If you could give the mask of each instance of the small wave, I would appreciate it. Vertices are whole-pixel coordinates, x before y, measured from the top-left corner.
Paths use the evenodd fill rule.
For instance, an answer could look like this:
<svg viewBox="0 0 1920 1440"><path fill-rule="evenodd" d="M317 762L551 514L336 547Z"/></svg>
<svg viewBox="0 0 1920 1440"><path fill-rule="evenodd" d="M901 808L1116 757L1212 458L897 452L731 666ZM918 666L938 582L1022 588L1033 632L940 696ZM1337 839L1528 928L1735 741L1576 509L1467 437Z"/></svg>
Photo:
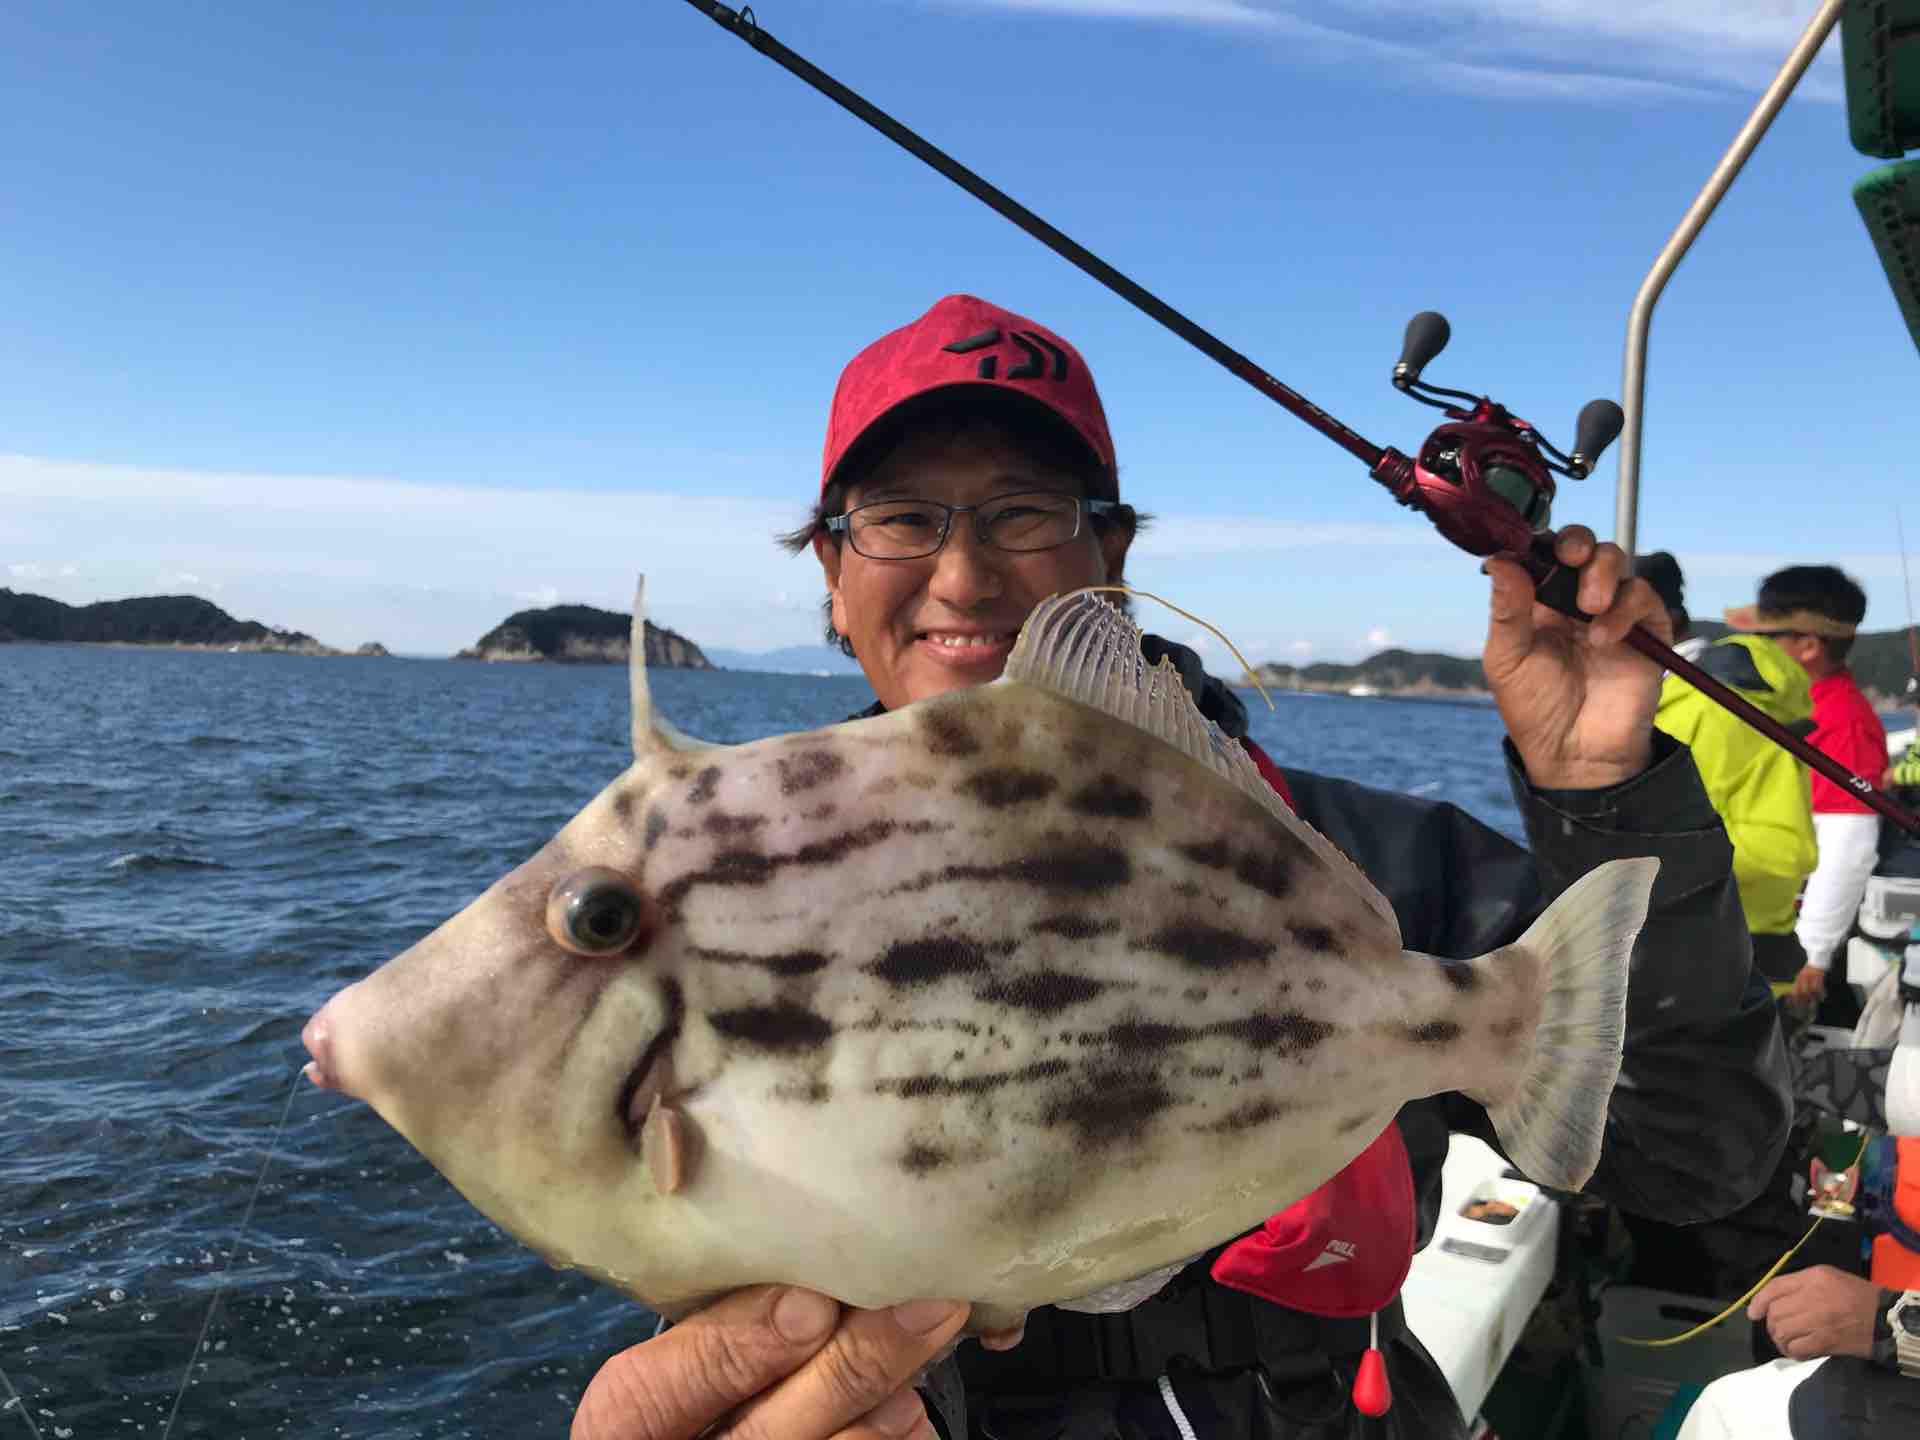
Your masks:
<svg viewBox="0 0 1920 1440"><path fill-rule="evenodd" d="M245 748L254 745L255 741L239 737L210 734L201 734L190 737L186 742L189 749L222 749Z"/></svg>
<svg viewBox="0 0 1920 1440"><path fill-rule="evenodd" d="M187 856L154 854L147 852L133 852L119 856L109 863L107 869L128 871L201 870L224 870L230 868L223 863Z"/></svg>

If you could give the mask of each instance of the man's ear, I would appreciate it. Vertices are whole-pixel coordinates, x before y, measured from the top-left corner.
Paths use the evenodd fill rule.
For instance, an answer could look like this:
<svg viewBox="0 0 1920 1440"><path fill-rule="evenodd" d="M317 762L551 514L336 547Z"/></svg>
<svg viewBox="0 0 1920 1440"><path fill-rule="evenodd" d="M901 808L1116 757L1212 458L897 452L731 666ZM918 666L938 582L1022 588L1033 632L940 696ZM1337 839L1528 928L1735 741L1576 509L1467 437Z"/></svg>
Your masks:
<svg viewBox="0 0 1920 1440"><path fill-rule="evenodd" d="M815 532L811 542L814 552L822 568L830 598L832 625L843 638L848 634L840 581L843 556L840 546L825 530Z"/></svg>

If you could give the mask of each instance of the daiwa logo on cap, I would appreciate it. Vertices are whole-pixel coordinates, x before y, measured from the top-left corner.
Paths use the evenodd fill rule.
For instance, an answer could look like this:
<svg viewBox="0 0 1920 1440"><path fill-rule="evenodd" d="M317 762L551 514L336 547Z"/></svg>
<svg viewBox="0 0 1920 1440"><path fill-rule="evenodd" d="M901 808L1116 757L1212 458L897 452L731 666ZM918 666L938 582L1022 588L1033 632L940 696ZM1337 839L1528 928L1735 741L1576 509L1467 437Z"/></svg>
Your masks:
<svg viewBox="0 0 1920 1440"><path fill-rule="evenodd" d="M1071 372L1067 351L1034 331L1015 331L1011 339L1025 354L1025 359L1005 373L1008 380L1041 378L1046 372L1042 348L1052 357L1052 380L1065 381ZM989 346L1000 344L1003 338L1001 329L994 327L963 340L953 342L942 347L947 352L964 355ZM978 379L989 380L996 378L999 356L989 355L982 358L977 368Z"/></svg>

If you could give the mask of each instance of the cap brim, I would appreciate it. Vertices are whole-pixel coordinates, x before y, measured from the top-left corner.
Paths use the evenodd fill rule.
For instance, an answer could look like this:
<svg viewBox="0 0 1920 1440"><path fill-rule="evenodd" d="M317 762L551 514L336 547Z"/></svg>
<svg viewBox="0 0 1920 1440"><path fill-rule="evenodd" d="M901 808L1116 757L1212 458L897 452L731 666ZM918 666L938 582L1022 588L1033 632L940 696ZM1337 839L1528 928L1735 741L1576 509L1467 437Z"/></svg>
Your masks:
<svg viewBox="0 0 1920 1440"><path fill-rule="evenodd" d="M1756 631L1766 628L1766 623L1761 620L1757 604L1727 608L1723 613L1724 621L1737 631Z"/></svg>

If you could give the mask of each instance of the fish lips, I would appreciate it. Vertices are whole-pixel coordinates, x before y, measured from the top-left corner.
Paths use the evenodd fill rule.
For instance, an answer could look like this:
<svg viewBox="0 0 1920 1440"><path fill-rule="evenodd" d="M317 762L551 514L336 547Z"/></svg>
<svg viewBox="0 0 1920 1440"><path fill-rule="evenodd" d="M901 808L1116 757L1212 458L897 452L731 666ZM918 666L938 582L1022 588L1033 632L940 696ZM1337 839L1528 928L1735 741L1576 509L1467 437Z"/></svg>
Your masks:
<svg viewBox="0 0 1920 1440"><path fill-rule="evenodd" d="M359 1098L341 1079L334 1054L333 1018L330 1013L343 996L354 987L350 986L338 993L309 1018L301 1033L301 1039L311 1059L302 1072L317 1087Z"/></svg>
<svg viewBox="0 0 1920 1440"><path fill-rule="evenodd" d="M682 1098L669 1094L672 1082L671 1048L679 1034L679 1023L673 1023L662 1029L647 1047L625 1079L617 1095L615 1111L629 1138L637 1143L650 1110L659 1101Z"/></svg>

